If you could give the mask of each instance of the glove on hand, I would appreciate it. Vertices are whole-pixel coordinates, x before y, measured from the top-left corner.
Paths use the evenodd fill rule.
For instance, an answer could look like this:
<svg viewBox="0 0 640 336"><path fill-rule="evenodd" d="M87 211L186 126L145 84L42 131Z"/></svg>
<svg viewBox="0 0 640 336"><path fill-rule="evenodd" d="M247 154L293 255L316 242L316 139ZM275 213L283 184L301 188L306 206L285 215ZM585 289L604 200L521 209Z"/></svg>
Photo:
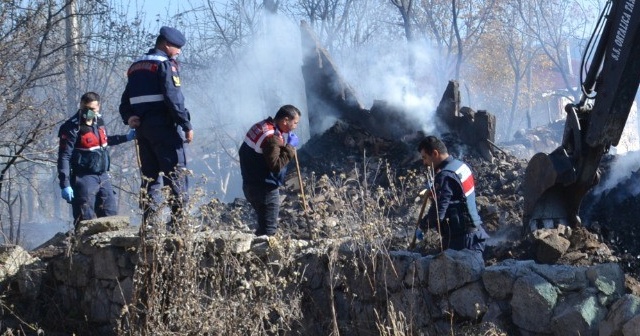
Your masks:
<svg viewBox="0 0 640 336"><path fill-rule="evenodd" d="M134 129L129 129L131 130L127 133L126 138L127 141L130 141L134 139L136 135L136 130Z"/></svg>
<svg viewBox="0 0 640 336"><path fill-rule="evenodd" d="M289 132L288 135L287 140L287 144L292 145L290 146L297 147L299 144L299 138L293 132Z"/></svg>
<svg viewBox="0 0 640 336"><path fill-rule="evenodd" d="M72 199L73 199L74 195L73 189L69 186L62 189L61 190L61 194L62 198L66 200L69 203L71 203Z"/></svg>
<svg viewBox="0 0 640 336"><path fill-rule="evenodd" d="M417 228L415 232L416 240L419 241L420 241L424 239L424 234L422 230L418 228L418 230Z"/></svg>

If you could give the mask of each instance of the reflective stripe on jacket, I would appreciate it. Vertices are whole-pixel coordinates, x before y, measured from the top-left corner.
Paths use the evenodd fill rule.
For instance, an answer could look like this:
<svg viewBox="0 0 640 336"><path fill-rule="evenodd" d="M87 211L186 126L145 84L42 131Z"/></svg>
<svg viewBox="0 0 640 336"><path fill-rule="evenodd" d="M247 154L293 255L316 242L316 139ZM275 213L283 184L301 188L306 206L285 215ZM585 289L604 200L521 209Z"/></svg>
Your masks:
<svg viewBox="0 0 640 336"><path fill-rule="evenodd" d="M453 158L442 168L443 172L447 171L454 174L451 174L459 185L465 198L457 201L465 203L470 217L474 226L479 226L482 222L477 210L475 194L475 184L472 172L468 165L461 161Z"/></svg>
<svg viewBox="0 0 640 336"><path fill-rule="evenodd" d="M284 138L272 118L268 118L253 125L246 134L244 141L240 148L239 152L241 171L243 179L243 183L258 184L264 183L278 186L283 184L288 160L273 160L274 158L267 157L265 150L268 146L277 147L275 151L271 148L272 155L290 157L288 151L284 145ZM283 163L273 167L269 167L268 162L278 161Z"/></svg>
<svg viewBox="0 0 640 336"><path fill-rule="evenodd" d="M141 120L143 127L180 126L185 132L191 130L190 115L184 104L184 97L181 91L181 83L178 62L169 58L163 51L152 49L133 63L128 70L127 74L128 80L127 85L121 99L120 113L125 125L131 116L138 116Z"/></svg>

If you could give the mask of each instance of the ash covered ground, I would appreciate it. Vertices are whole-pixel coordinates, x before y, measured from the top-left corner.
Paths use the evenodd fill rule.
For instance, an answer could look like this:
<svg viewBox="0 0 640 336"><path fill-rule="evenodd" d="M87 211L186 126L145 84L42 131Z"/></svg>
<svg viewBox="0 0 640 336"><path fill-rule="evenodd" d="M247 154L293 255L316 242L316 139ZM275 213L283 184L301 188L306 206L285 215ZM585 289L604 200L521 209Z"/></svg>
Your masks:
<svg viewBox="0 0 640 336"><path fill-rule="evenodd" d="M354 231L364 231L368 234L390 237L387 242L389 250L408 249L420 208L419 191L424 188L425 176L417 150L417 144L422 135L408 136L403 139L391 140L377 137L357 126L339 122L324 133L311 139L298 152L307 205L306 210L303 205L295 165L290 171L288 182L282 193L283 201L280 213L280 236L295 239L324 239L354 236ZM477 201L484 226L492 237L484 257L488 265L507 259L536 259L534 242L522 234L522 213L523 197L520 188L527 162L499 149L493 150L494 158L492 162L487 161L472 149L462 144L452 134L444 134L443 138L451 154L469 164L475 172ZM618 262L627 275L629 288L636 292L640 278L640 244L637 238L640 231L640 198L631 195L620 186L595 196L589 193L583 202L582 217L586 228L573 230L570 249L555 263L575 265L588 265L606 262ZM241 198L225 205L214 200L207 206L207 213L211 214L209 224L250 232L255 223L253 211L248 203ZM438 252L438 236L433 229L415 249L426 254ZM369 222L383 223L385 232L368 231L361 226ZM606 175L611 157L604 157L602 170ZM639 172L635 172L631 178L638 178Z"/></svg>

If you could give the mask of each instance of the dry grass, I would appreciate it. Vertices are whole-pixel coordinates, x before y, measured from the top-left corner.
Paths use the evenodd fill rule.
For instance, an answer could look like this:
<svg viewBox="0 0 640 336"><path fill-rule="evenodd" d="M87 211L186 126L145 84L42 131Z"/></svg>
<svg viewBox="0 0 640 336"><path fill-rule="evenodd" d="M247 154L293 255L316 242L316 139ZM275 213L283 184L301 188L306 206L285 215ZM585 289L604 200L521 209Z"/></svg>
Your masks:
<svg viewBox="0 0 640 336"><path fill-rule="evenodd" d="M214 250L197 239L201 226L210 224L201 217L189 216L177 220L176 233L167 232L163 223L155 223L155 229L142 235L134 281L133 299L123 310L117 330L117 335L299 335L304 331L306 298L307 265L300 262L295 246L283 232L277 240L271 240L265 255L252 252L238 254L222 249ZM421 174L411 170L400 177L383 161L372 162L365 159L364 164L348 173L337 173L332 176L308 177L305 192L309 196L310 218L315 223L327 223L331 219L340 219L333 225L314 225L315 233L322 238L313 245L329 244L319 251L327 251L317 260L322 260L327 271L323 284L328 300L323 330L329 335L370 334L388 336L420 335L426 333L418 321L425 308L417 303L420 293L409 291L411 297L400 298L387 290L403 271L395 268L389 251L407 249L421 203L414 201L426 178ZM365 298L375 304L369 321L347 321L340 314L345 308L335 299L340 295L353 300ZM196 188L187 210L209 198L201 189ZM503 335L497 328L467 330L469 335ZM451 314L451 334L461 330ZM218 215L219 219L230 220L235 228L240 220ZM339 253L345 242L352 253ZM290 225L284 218L283 231ZM302 215L301 205L297 210ZM296 191L285 191L295 195Z"/></svg>
<svg viewBox="0 0 640 336"><path fill-rule="evenodd" d="M297 265L293 251L284 251L290 244L283 243L271 247L267 256L258 256L252 253L234 254L223 251L209 251L194 238L201 223L194 223L197 219L190 217L182 220L175 235L157 228L151 235L144 235L140 249L140 260L135 273L133 302L125 309L118 332L121 335L268 335L285 334L296 329L302 318L300 283L304 272L303 265ZM355 168L350 174L336 174L331 178L325 176L308 181L306 193L311 197L312 220L321 222L331 218L341 218L334 230L316 232L326 239L342 239L349 236L354 253L351 260L339 259L336 248L327 257L331 291L345 281L343 267L345 263L354 265L365 285L377 290L384 287L375 276L381 267L390 267L388 252L396 236L398 218L413 209L413 192L419 185L422 177L414 172L402 177L396 177L386 162L369 162L365 159L362 169ZM409 320L391 306L379 315L378 328L389 335L401 335L411 328ZM339 323L335 302L331 302L331 334L338 335L349 329ZM320 196L331 198L331 202L312 202ZM194 204L206 196L191 197Z"/></svg>
<svg viewBox="0 0 640 336"><path fill-rule="evenodd" d="M180 219L174 233L167 232L162 225L155 225L155 230L141 239L140 258L134 279L134 301L126 307L118 333L124 335L274 335L291 329L291 324L301 317L300 308L299 275L285 270L294 269L293 259L284 257L291 254L281 250L285 246L270 249L267 256L260 257L252 253L234 254L224 250L213 251L195 238L201 224L193 217ZM197 203L196 198L191 201Z"/></svg>

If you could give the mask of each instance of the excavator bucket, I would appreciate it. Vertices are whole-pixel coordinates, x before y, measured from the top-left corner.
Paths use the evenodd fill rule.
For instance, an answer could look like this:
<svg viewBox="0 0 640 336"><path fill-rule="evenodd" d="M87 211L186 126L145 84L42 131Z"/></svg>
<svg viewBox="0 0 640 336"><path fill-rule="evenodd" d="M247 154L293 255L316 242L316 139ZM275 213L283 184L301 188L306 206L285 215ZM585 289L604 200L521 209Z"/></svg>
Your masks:
<svg viewBox="0 0 640 336"><path fill-rule="evenodd" d="M575 226L580 222L576 216L577 209L573 209L572 204L579 203L574 192L574 185L565 185L557 182L560 176L566 175L571 168L567 166L567 160L553 154L537 153L529 162L525 172L525 177L523 185L524 201L524 225L525 233L544 228L556 228L559 224Z"/></svg>
<svg viewBox="0 0 640 336"><path fill-rule="evenodd" d="M580 225L578 213L581 200L592 185L593 179L581 180L582 175L596 174L602 151L589 148L581 139L582 131L578 111L573 105L567 105L565 109L567 115L563 137L562 145L549 154L543 153L537 153L531 158L525 171L525 175L523 184L524 202L523 226L525 234L543 228L556 228L559 224L568 225L574 227ZM599 154L599 156L588 155L583 156L585 152ZM580 114L584 117L589 115L585 113Z"/></svg>
<svg viewBox="0 0 640 336"><path fill-rule="evenodd" d="M574 146L580 134L578 129L573 129L567 125L573 124L575 128L576 123L570 122L576 115L570 112L568 119L563 145L549 154L538 153L533 156L526 169L522 187L524 199L524 207L523 222L524 234L543 228L557 228L560 224L575 228L582 225L579 215L580 206L583 198L593 186L599 182L600 176L599 165L602 157L606 151L606 146L589 146L585 144Z"/></svg>
<svg viewBox="0 0 640 336"><path fill-rule="evenodd" d="M583 198L592 187L598 183L600 176L598 168L604 149L600 148L591 148L593 155L587 155L582 162L574 166L570 156L563 155L565 150L561 147L549 154L538 153L532 157L526 169L523 185L524 203L523 226L524 234L543 228L556 228L560 225L569 226L575 228L582 225L579 215L580 206ZM577 172L575 166L582 168Z"/></svg>

